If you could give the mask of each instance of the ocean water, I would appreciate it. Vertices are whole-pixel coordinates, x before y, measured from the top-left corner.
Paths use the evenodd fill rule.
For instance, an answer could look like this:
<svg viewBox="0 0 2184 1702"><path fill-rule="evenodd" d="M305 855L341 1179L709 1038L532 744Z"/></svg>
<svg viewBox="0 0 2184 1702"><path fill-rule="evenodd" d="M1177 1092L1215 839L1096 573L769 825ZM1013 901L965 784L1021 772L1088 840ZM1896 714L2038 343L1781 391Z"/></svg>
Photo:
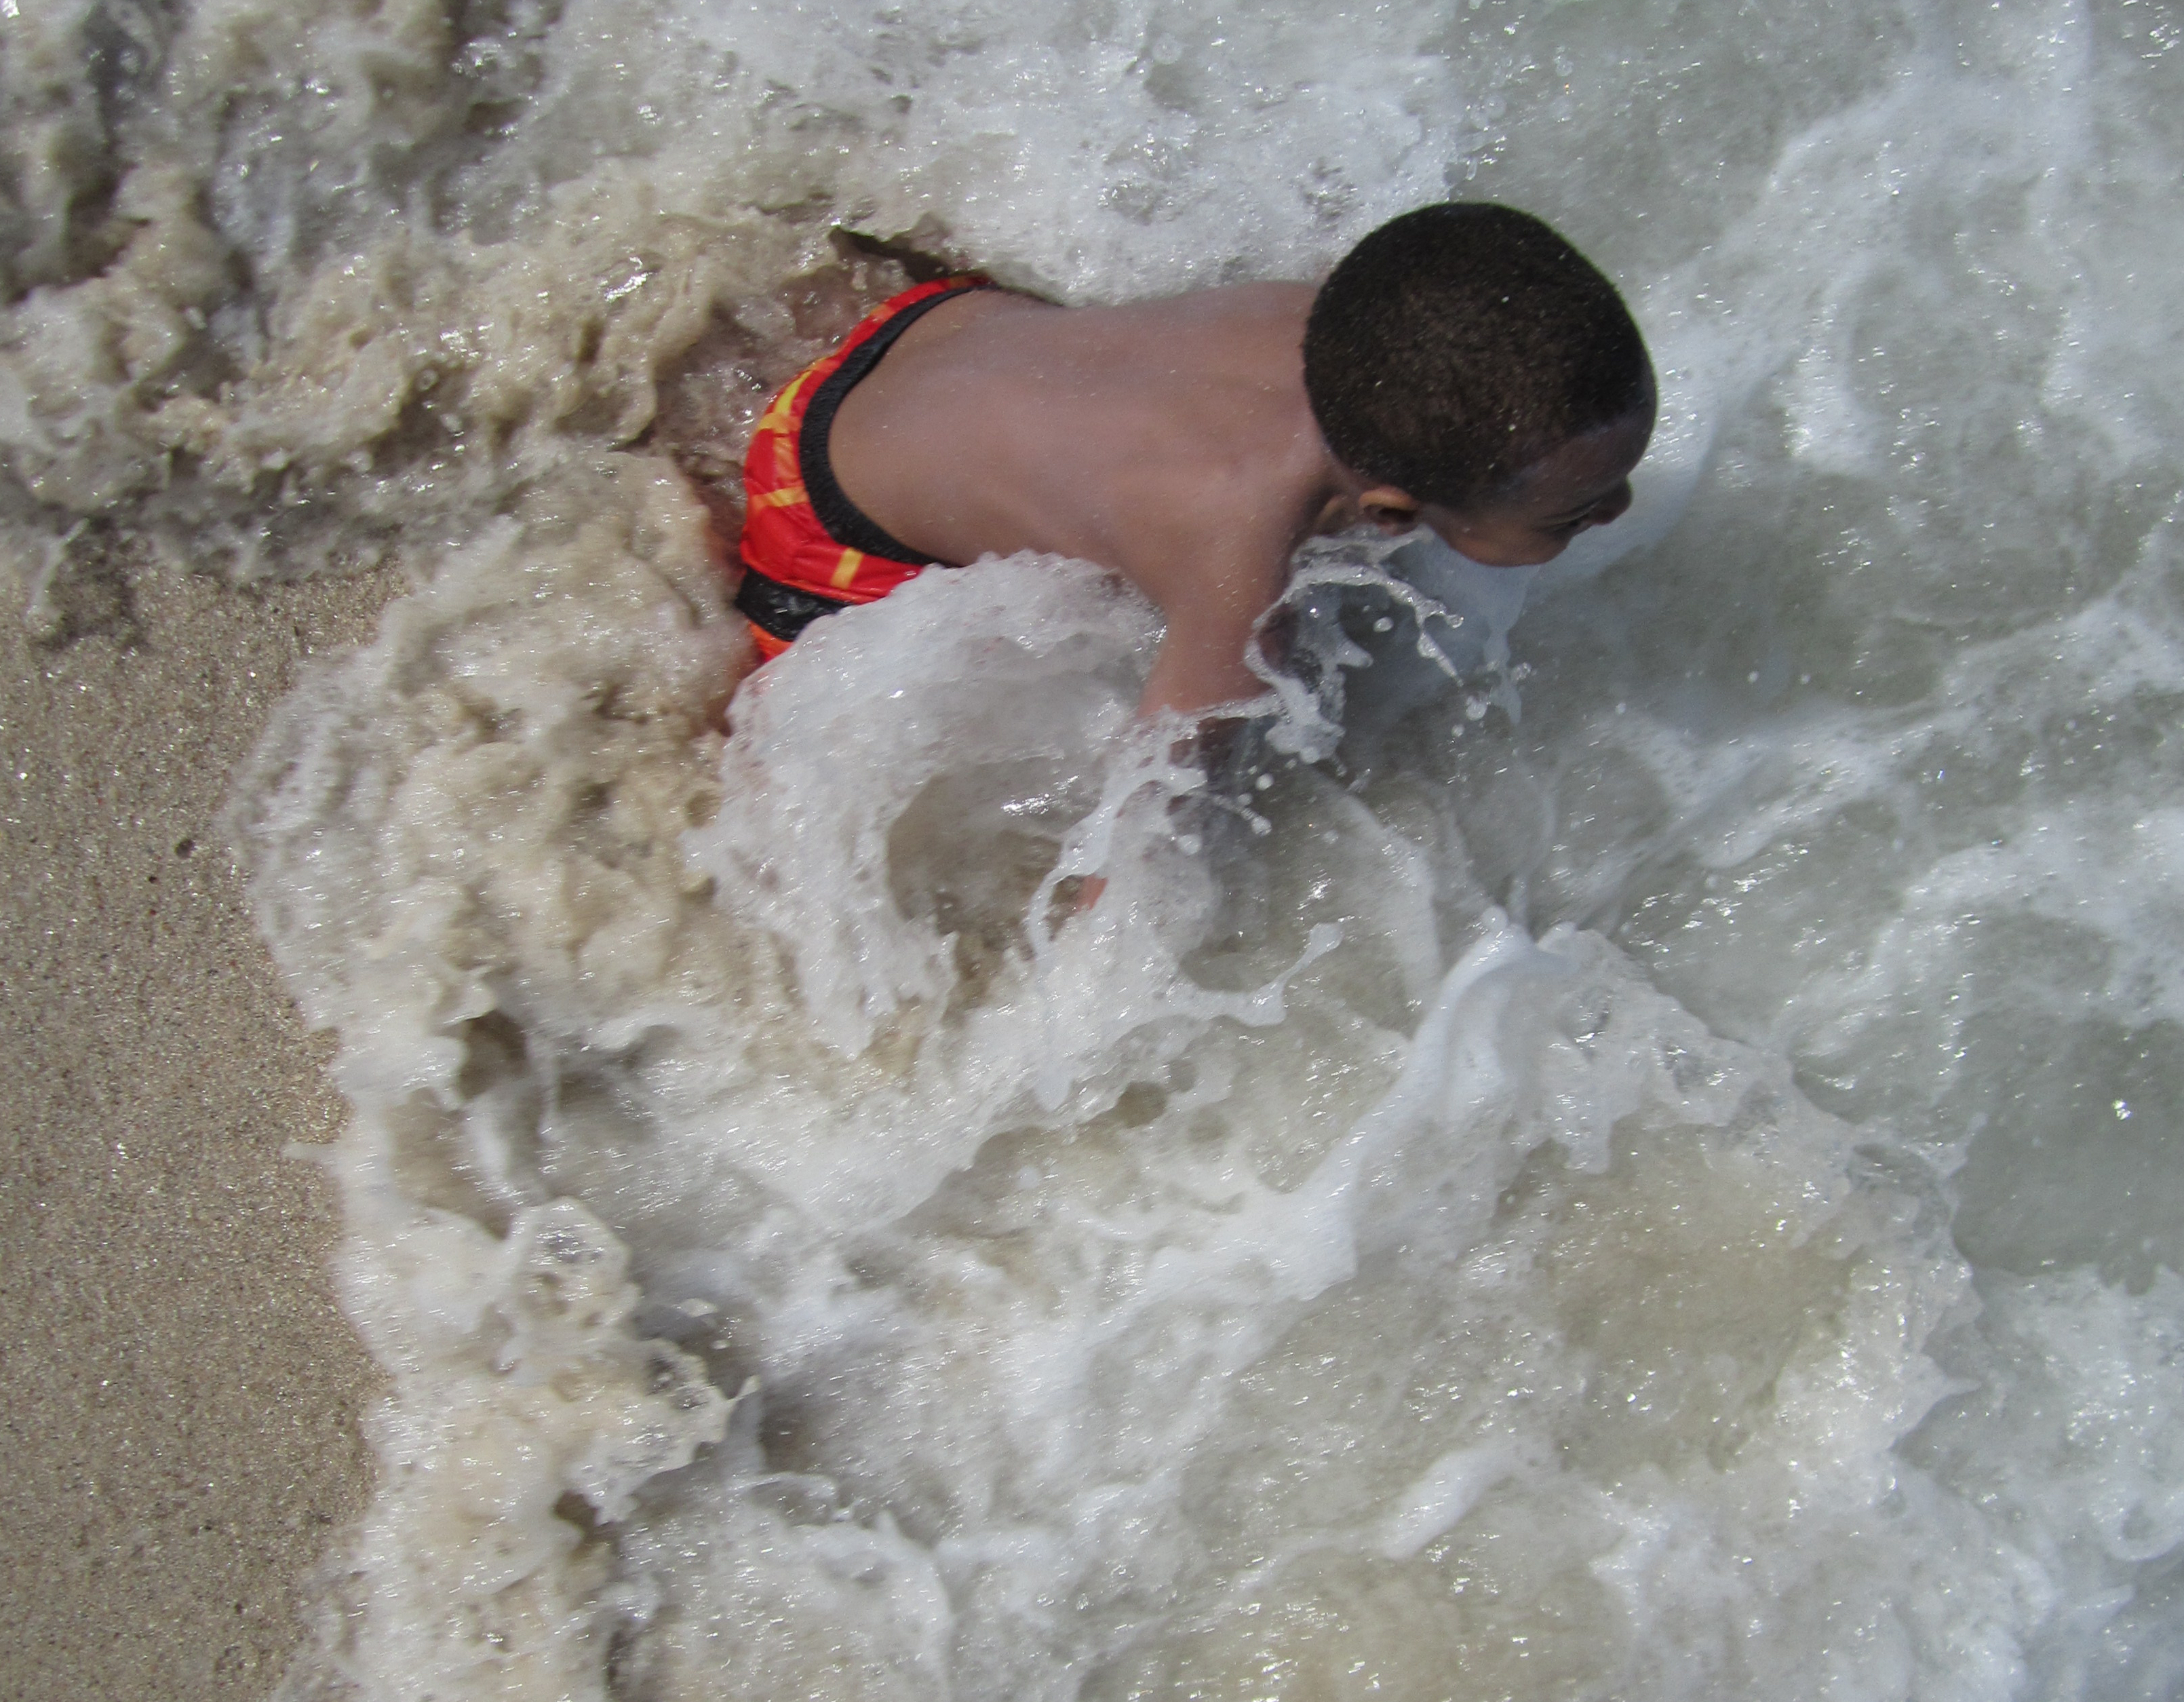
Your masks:
<svg viewBox="0 0 2184 1702"><path fill-rule="evenodd" d="M267 938L307 1013L340 1037L343 1301L390 1381L368 1423L380 1483L329 1570L292 1699L2167 1698L2184 1692L2184 11L2161 0L1774 6L1708 0L1247 8L1096 0L761 6L737 0L388 0L319 8L1 2L1 523L31 618L59 636L97 623L122 563L264 577L398 559L416 589L280 711L234 808ZM900 275L834 233L897 239L1072 302L1319 272L1382 218L1448 194L1502 198L1552 219L1624 287L1663 374L1663 418L1630 515L1536 574L1337 539L1299 562L1299 652L1268 730L1210 790L1128 729L1156 617L1089 565L1023 558L926 576L749 676L691 482L729 468L763 394ZM1098 868L1112 884L1080 915L1067 883Z"/></svg>

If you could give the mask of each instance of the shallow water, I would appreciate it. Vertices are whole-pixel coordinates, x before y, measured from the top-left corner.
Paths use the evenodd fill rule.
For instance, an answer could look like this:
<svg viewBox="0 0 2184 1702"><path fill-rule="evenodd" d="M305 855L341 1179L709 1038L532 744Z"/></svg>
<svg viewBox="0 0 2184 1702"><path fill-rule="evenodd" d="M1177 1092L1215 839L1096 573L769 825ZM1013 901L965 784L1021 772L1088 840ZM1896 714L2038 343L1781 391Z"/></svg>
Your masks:
<svg viewBox="0 0 2184 1702"><path fill-rule="evenodd" d="M1390 5L1290 18L1128 4L780 8L681 0L646 7L47 8L5 16L12 304L0 346L8 539L48 628L94 625L117 552L252 576L398 555L419 581L370 648L318 675L284 710L237 799L268 938L308 1013L340 1034L347 1305L393 1381L370 1427L383 1469L294 1694L689 1697L2158 1697L2184 1684L2184 1310L2176 716L2184 695L2179 34L2173 6ZM1319 270L1381 218L1447 193L1505 198L1555 220L1626 287L1664 374L1664 417L1631 515L1540 577L1482 574L1434 550L1318 551L1298 576L1308 676L1223 803L1125 736L1152 617L1093 569L1028 559L935 576L823 628L716 708L747 663L681 474L726 466L759 399L894 274L829 234L900 235L1071 301ZM1063 882L1099 866L1114 884L1080 917Z"/></svg>

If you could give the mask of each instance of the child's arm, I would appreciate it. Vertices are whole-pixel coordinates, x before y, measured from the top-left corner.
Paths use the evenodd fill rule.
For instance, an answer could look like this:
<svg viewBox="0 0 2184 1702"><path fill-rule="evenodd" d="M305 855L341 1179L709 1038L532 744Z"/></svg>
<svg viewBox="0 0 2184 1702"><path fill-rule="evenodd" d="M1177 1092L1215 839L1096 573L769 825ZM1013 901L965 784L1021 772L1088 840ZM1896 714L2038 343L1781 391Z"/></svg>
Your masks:
<svg viewBox="0 0 2184 1702"><path fill-rule="evenodd" d="M1167 630L1139 702L1138 720L1149 722L1167 711L1196 718L1224 705L1240 703L1264 695L1266 684L1245 663L1259 617L1277 600L1284 583L1290 539L1256 550L1232 545L1209 550L1195 558L1195 565L1180 566L1166 575L1126 574L1159 605L1167 617ZM1106 889L1104 875L1093 874L1084 880L1072 906L1079 914L1093 908ZM1185 751L1201 745L1201 735L1182 741L1178 760L1189 760ZM1179 555L1170 561L1190 563L1194 558Z"/></svg>
<svg viewBox="0 0 2184 1702"><path fill-rule="evenodd" d="M1265 684L1244 663L1245 649L1252 631L1253 619L1197 622L1185 619L1172 621L1143 692L1137 712L1142 722L1171 711L1195 717L1217 706L1259 696L1266 690Z"/></svg>
<svg viewBox="0 0 2184 1702"><path fill-rule="evenodd" d="M1171 711L1195 717L1220 706L1262 696L1268 688L1244 660L1258 620L1281 594L1292 538L1268 527L1262 536L1210 544L1200 550L1171 558L1178 564L1165 573L1132 577L1162 609L1167 628L1141 696L1137 716L1142 721Z"/></svg>

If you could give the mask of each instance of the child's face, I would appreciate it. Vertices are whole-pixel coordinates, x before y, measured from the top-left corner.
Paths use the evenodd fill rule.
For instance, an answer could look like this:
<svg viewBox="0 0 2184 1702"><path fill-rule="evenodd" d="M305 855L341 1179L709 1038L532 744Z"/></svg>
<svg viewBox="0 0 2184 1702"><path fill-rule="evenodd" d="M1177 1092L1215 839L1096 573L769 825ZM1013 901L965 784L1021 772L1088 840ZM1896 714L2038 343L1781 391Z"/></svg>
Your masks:
<svg viewBox="0 0 2184 1702"><path fill-rule="evenodd" d="M1369 493L1361 502L1371 517L1396 530L1422 522L1453 548L1478 563L1493 567L1542 564L1559 555L1578 533L1608 523L1627 511L1632 499L1628 477L1643 455L1653 423L1649 411L1573 438L1558 446L1524 471L1511 495L1487 507L1460 511L1432 503L1419 505L1399 493L1401 503L1373 502L1380 492Z"/></svg>

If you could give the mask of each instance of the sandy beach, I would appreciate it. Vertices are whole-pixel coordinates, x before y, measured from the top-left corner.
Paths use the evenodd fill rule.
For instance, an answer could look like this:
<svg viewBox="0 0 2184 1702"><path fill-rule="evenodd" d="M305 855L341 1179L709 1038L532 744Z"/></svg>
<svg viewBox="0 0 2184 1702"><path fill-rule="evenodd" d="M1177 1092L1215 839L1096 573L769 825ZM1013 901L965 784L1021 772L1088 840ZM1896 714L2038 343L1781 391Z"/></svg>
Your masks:
<svg viewBox="0 0 2184 1702"><path fill-rule="evenodd" d="M344 1106L320 1071L328 1042L305 1034L258 938L218 819L233 771L305 657L360 639L397 583L390 576L237 593L209 578L148 575L79 590L71 638L40 643L24 631L20 591L10 586L0 701L7 741L4 910L0 910L0 1015L8 1067L0 1082L0 1125L8 1144L0 1199L0 1344L9 1394L0 1515L11 1536L0 1569L0 1694L11 1698L258 1698L276 1683L298 1636L302 1582L369 1489L370 1465L356 1420L375 1374L332 1300L323 1263L336 1227L330 1191L283 1147L336 1133Z"/></svg>

